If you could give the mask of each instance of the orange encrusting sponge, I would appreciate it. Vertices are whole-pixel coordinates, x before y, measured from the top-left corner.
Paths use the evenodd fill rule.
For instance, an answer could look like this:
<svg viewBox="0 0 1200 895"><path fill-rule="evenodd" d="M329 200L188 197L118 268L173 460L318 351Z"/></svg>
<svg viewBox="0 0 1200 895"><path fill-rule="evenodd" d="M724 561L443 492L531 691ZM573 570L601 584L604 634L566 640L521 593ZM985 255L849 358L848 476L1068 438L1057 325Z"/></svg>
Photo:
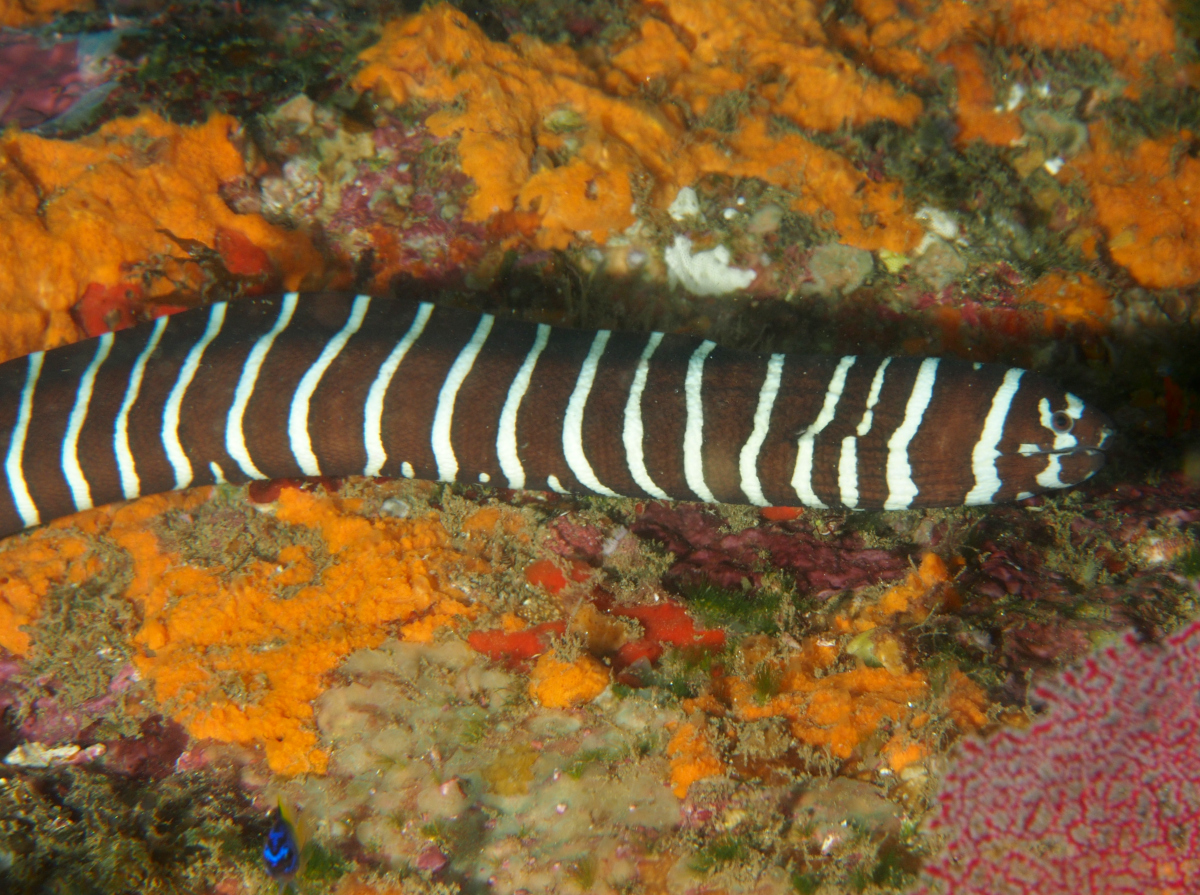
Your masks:
<svg viewBox="0 0 1200 895"><path fill-rule="evenodd" d="M544 653L538 659L532 670L528 690L530 695L546 708L565 708L582 705L593 700L609 685L609 672L597 659L585 654L572 662L563 662L550 653Z"/></svg>
<svg viewBox="0 0 1200 895"><path fill-rule="evenodd" d="M1087 183L1099 222L1107 237L1107 246L1114 260L1123 265L1140 284L1151 288L1180 288L1200 282L1200 201L1200 160L1191 157L1187 150L1194 138L1187 130L1155 140L1144 139L1129 150L1116 149L1103 127L1092 127L1090 135L1095 145L1073 161Z"/></svg>
<svg viewBox="0 0 1200 895"><path fill-rule="evenodd" d="M982 46L1016 47L1029 46L1045 51L1091 49L1103 55L1121 76L1135 84L1144 79L1155 63L1170 64L1177 47L1176 25L1171 3L1160 0L1138 0L1126 4L1107 0L956 0L853 0L852 5L858 19L833 17L827 26L837 45L878 72L890 74L911 85L934 75L929 59L954 43L970 42Z"/></svg>
<svg viewBox="0 0 1200 895"><path fill-rule="evenodd" d="M46 23L62 12L81 10L91 10L94 6L93 0L0 0L0 27L17 29Z"/></svg>
<svg viewBox="0 0 1200 895"><path fill-rule="evenodd" d="M437 574L459 557L447 547L448 537L437 520L368 519L354 513L355 501L337 501L288 488L279 495L277 520L310 529L322 536L331 561L319 569L308 547L297 545L282 548L276 561L256 561L230 575L223 569L202 569L183 565L158 551L155 536L139 527L120 532L121 512L114 519L115 540L133 555L137 571L129 595L143 604L144 623L136 639L145 649L137 667L154 682L157 698L171 704L192 735L263 747L270 767L278 773L323 772L328 757L317 746L310 702L324 690L323 676L354 650L377 647L398 623L404 639L428 640L433 629L469 612L460 595L441 586Z"/></svg>
<svg viewBox="0 0 1200 895"><path fill-rule="evenodd" d="M679 190L708 174L756 177L793 191L797 210L832 213L830 224L845 242L869 249L911 250L923 231L907 212L898 184L870 181L841 156L794 133L768 128L772 116L783 116L803 126L826 130L885 117L907 125L921 112L920 100L865 76L839 56L818 45L819 33L802 9L776 3L771 14L789 15L786 34L761 29L763 13L746 4L714 2L705 11L733 33L757 34L749 58L734 65L735 48L711 26L692 37L703 42L691 53L659 19L647 19L638 33L606 63L587 61L568 47L548 45L519 34L506 43L493 43L461 12L444 4L388 24L379 43L362 54L365 66L354 79L358 89L374 89L399 103L416 99L444 106L425 122L437 136L458 135L462 168L476 184L465 215L478 223L511 211L537 213L541 225L534 238L543 248L562 248L580 236L602 243L636 222L635 195L642 187L655 207L666 208ZM737 126L721 134L700 125L689 126L672 101L653 103L637 94L644 79L661 77L702 116L717 97L743 88L758 96L736 115ZM692 0L668 6L679 30L699 29ZM758 70L787 71L804 84L760 83Z"/></svg>
<svg viewBox="0 0 1200 895"><path fill-rule="evenodd" d="M860 666L837 671L847 652L831 637L809 637L784 660L769 658L764 663L750 662L751 674L714 675L710 691L682 703L692 718L677 730L669 746L672 788L682 798L692 782L722 774L726 767L701 728L707 714L745 723L776 717L786 722L793 739L839 761L869 759L874 752L891 773L898 774L935 751L920 731L930 719L934 706L962 731L976 730L986 722L984 691L960 671L953 670L936 693L924 671L905 668L901 649L887 650L894 639L884 631L877 644L881 667ZM918 623L939 605L956 598L950 586L951 574L941 558L927 553L920 566L857 617L835 616L834 630L843 634L869 631L899 615ZM774 682L764 693L763 680Z"/></svg>
<svg viewBox="0 0 1200 895"><path fill-rule="evenodd" d="M680 798L686 797L690 785L696 781L717 776L724 772L724 765L717 756L704 733L696 724L688 722L679 726L667 746L667 753L670 757L670 774L672 789L676 796Z"/></svg>
<svg viewBox="0 0 1200 895"><path fill-rule="evenodd" d="M391 635L421 642L472 611L459 593L441 582L454 564L480 565L448 548L448 536L436 518L405 520L360 517L356 500L336 500L289 488L280 493L275 518L318 535L327 556L317 556L307 542L283 546L275 558L249 562L236 570L191 564L164 550L150 526L165 510L192 510L209 499L211 488L155 496L70 517L0 551L0 644L21 655L29 648L28 635L17 627L36 617L40 600L50 587L100 573L83 534L102 534L125 550L132 560L133 578L124 596L139 605L142 622L134 641L141 649L134 661L140 673L153 684L155 696L193 736L263 748L268 765L278 773L324 772L328 756L318 747L311 703L326 687L325 676L354 650L376 647Z"/></svg>
<svg viewBox="0 0 1200 895"><path fill-rule="evenodd" d="M685 100L697 117L708 113L712 104L733 93L746 91L762 102L770 113L785 117L801 127L831 132L845 125L858 126L881 118L909 127L922 112L922 100L866 73L846 56L829 46L830 40L820 20L823 4L812 0L762 0L753 4L738 0L666 0L657 7L666 20L646 17L636 38L613 57L613 66L629 79L623 83L609 74L609 82L623 93L632 93L639 85L654 78L664 79L670 93Z"/></svg>
<svg viewBox="0 0 1200 895"><path fill-rule="evenodd" d="M812 747L827 748L834 757L845 760L885 724L898 724L911 714L910 706L928 695L927 677L919 671L897 673L885 668L862 667L843 672L818 676L836 660L832 651L814 644L790 662L783 671L778 694L763 700L756 693L753 679L739 677L729 679L727 697L737 717L747 721L779 716L789 719L792 736Z"/></svg>
<svg viewBox="0 0 1200 895"><path fill-rule="evenodd" d="M1006 45L1031 44L1045 50L1074 50L1086 47L1102 53L1126 78L1139 79L1148 65L1157 60L1169 60L1177 48L1176 25L1171 3L1166 0L1138 0L1126 3L1115 3L1110 0L991 0L996 16L996 33Z"/></svg>
<svg viewBox="0 0 1200 895"><path fill-rule="evenodd" d="M89 554L88 541L75 535L48 528L36 532L27 539L10 541L0 552L0 646L19 657L27 654L31 643L29 634L21 628L35 622L41 611L41 603L53 586L64 584L78 584L97 573L99 560Z"/></svg>
<svg viewBox="0 0 1200 895"><path fill-rule="evenodd" d="M0 361L80 339L81 335L69 312L92 283L110 287L129 279L132 267L184 253L168 235L213 247L221 230L237 233L261 249L280 267L286 288L295 288L322 270L324 263L307 236L271 225L259 215L236 215L221 198L218 187L246 174L241 154L229 138L237 123L229 116L215 115L202 125L178 127L149 112L110 121L91 135L69 142L14 131L0 138L0 310L5 324L0 330ZM155 286L160 293L173 287L164 279Z"/></svg>
<svg viewBox="0 0 1200 895"><path fill-rule="evenodd" d="M1107 289L1087 274L1064 274L1057 272L1049 272L1038 279L1021 297L1021 302L1041 304L1044 308L1044 325L1047 332L1053 332L1061 324L1081 324L1091 329L1102 330L1113 315L1114 307Z"/></svg>

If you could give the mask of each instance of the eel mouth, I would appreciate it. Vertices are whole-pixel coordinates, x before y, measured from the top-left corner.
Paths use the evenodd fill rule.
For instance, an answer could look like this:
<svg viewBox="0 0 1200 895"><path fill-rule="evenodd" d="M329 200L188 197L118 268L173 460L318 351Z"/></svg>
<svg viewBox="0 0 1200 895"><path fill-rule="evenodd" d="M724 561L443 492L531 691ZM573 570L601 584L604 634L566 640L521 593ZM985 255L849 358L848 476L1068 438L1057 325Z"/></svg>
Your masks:
<svg viewBox="0 0 1200 895"><path fill-rule="evenodd" d="M1018 452L1008 454L1008 456L1018 455L1022 457L1031 459L1055 457L1064 460L1071 458L1089 458L1098 459L1102 465L1107 455L1106 449L1093 446L1081 445L1067 448L1055 449L1043 449L1031 450L1027 447Z"/></svg>
<svg viewBox="0 0 1200 895"><path fill-rule="evenodd" d="M1057 450L1051 449L1033 452L1027 456L1038 457L1058 457L1062 459L1070 457L1098 457L1102 463L1107 454L1106 450L1095 446L1077 446Z"/></svg>
<svg viewBox="0 0 1200 895"><path fill-rule="evenodd" d="M1046 456L1057 458L1060 480L1065 484L1076 484L1089 478L1101 469L1105 465L1106 459L1106 452L1096 447L1082 446L1071 449L1055 452L1048 452Z"/></svg>
<svg viewBox="0 0 1200 895"><path fill-rule="evenodd" d="M1096 441L1094 446L1090 446L1090 449L1095 450L1102 451L1106 449L1110 446L1110 440L1114 438L1117 434L1115 428L1109 424L1103 424L1098 427L1096 431L1097 436Z"/></svg>
<svg viewBox="0 0 1200 895"><path fill-rule="evenodd" d="M1068 448L1030 450L1027 444L1019 453L1022 458L1037 465L1033 467L1024 467L1026 473L1035 480L1039 490L1054 489L1075 486L1090 478L1104 466L1107 458L1105 450L1091 445L1076 445Z"/></svg>

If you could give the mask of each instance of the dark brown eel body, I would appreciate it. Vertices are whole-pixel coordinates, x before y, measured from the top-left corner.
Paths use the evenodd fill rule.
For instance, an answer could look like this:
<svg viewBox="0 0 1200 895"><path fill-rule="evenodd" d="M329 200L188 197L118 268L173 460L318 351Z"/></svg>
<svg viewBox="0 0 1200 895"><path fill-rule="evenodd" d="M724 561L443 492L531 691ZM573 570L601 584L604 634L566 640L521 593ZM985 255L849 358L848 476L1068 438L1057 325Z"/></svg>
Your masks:
<svg viewBox="0 0 1200 895"><path fill-rule="evenodd" d="M582 493L767 505L894 509L990 504L1080 483L1101 467L1112 426L1104 416L1041 376L1014 368L944 359L745 353L687 336L551 328L416 302L334 293L301 296L292 293L202 308L0 365L0 444L5 445L0 537L96 505L195 485L300 476L384 475Z"/></svg>

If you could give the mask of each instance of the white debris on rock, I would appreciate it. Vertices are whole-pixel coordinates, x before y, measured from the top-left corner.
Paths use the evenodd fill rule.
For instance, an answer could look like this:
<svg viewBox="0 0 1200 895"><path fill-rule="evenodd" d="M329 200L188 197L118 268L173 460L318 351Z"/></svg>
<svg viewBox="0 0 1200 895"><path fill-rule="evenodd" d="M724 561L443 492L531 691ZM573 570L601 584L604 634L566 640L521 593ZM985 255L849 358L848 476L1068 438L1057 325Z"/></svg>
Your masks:
<svg viewBox="0 0 1200 895"><path fill-rule="evenodd" d="M954 214L927 204L917 211L915 215L916 219L924 223L929 231L947 241L953 241L958 238L959 228L957 219Z"/></svg>
<svg viewBox="0 0 1200 895"><path fill-rule="evenodd" d="M692 187L683 187L678 192L672 204L668 207L668 212L675 221L680 222L690 217L698 216L701 210L697 194Z"/></svg>
<svg viewBox="0 0 1200 895"><path fill-rule="evenodd" d="M106 750L105 744L96 744L85 749L73 744L53 747L37 742L31 741L18 746L9 752L3 762L11 766L33 768L42 768L69 763L78 764L99 758Z"/></svg>
<svg viewBox="0 0 1200 895"><path fill-rule="evenodd" d="M918 255L922 254L937 241L956 242L960 244L966 244L965 238L961 237L957 216L952 213L927 205L917 211L914 217L925 225L927 231L914 253Z"/></svg>
<svg viewBox="0 0 1200 895"><path fill-rule="evenodd" d="M1027 92L1025 86L1018 82L1012 84L1005 102L1002 107L997 105L996 112L1004 111L1011 112L1016 110L1021 104Z"/></svg>
<svg viewBox="0 0 1200 895"><path fill-rule="evenodd" d="M679 285L692 294L702 296L719 295L746 288L757 278L757 272L752 269L730 267L731 253L726 246L720 245L712 249L693 253L691 240L683 236L676 236L674 244L665 250L664 257L668 270L669 283L672 287Z"/></svg>

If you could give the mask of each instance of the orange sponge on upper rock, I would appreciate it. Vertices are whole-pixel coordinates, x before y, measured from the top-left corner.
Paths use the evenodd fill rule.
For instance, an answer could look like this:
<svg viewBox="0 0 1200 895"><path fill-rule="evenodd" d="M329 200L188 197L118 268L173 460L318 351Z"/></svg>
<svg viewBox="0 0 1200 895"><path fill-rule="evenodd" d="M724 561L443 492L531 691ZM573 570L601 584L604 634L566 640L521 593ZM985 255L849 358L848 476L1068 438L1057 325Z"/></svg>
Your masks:
<svg viewBox="0 0 1200 895"><path fill-rule="evenodd" d="M651 18L644 19L637 39L613 57L613 65L637 86L653 78L663 78L672 94L682 97L696 115L705 116L713 102L732 92L745 91L764 100L771 111L807 128L831 131L846 124L859 125L882 118L910 126L922 110L921 100L863 72L850 59L830 48L819 17L823 4L805 0L762 0L753 4L736 0L666 0L660 7L667 21Z"/></svg>
<svg viewBox="0 0 1200 895"><path fill-rule="evenodd" d="M153 262L155 258L182 254L168 235L214 247L219 230L236 232L267 253L283 273L284 283L291 289L322 270L323 261L306 236L271 225L259 215L236 215L221 198L218 187L245 174L243 158L229 137L237 122L228 116L214 115L206 123L190 127L174 125L152 113L110 121L92 135L73 141L49 139L26 133L10 133L0 140L0 305L6 323L0 334L0 360L72 341L81 337L69 312L91 283L112 286L126 279L131 266Z"/></svg>
<svg viewBox="0 0 1200 895"><path fill-rule="evenodd" d="M1108 290L1087 274L1063 274L1052 270L1038 279L1020 298L1021 302L1041 304L1044 308L1044 327L1049 332L1053 332L1058 324L1082 324L1093 329L1102 330L1113 314L1114 308Z"/></svg>
<svg viewBox="0 0 1200 895"><path fill-rule="evenodd" d="M758 177L794 191L798 211L832 211L831 225L848 244L902 252L914 247L922 232L905 209L898 185L869 181L843 157L794 133L775 133L767 126L771 116L784 116L804 126L829 129L884 117L909 124L921 110L920 101L862 73L822 45L811 6L776 4L764 11L722 0L678 0L665 9L675 26L650 18L608 63L589 63L567 46L551 46L520 34L506 43L493 43L462 12L443 4L387 25L379 43L361 55L366 64L354 81L359 89L375 89L399 102L418 99L444 106L425 122L438 136L458 135L462 168L476 183L465 214L473 222L514 210L537 213L541 223L535 239L544 248L562 248L580 236L602 243L634 223L636 186L644 189L655 206L666 209L679 190L707 174ZM672 97L655 104L638 94L638 84L659 76L701 116L719 96L742 90L754 93L728 134L688 126ZM749 62L743 66L721 28L747 36L757 32ZM690 53L674 32L678 28L703 43ZM776 16L786 16L784 32L761 30ZM706 15L721 26L700 28ZM786 70L788 77L768 78L767 73Z"/></svg>
<svg viewBox="0 0 1200 895"><path fill-rule="evenodd" d="M587 231L600 243L612 232L633 224L631 177L637 157L628 147L661 142L664 126L650 108L625 107L596 88L596 76L567 49L548 47L528 38L507 44L492 42L462 13L444 4L387 25L380 43L361 54L367 64L355 80L361 89L377 88L401 103L414 98L445 104L459 101L428 118L427 125L438 136L458 135L463 171L473 179L477 190L468 202L466 217L478 222L519 205L534 206L543 214L543 245L562 247L576 232ZM534 163L538 151L575 157L563 166Z"/></svg>
<svg viewBox="0 0 1200 895"><path fill-rule="evenodd" d="M1153 140L1145 139L1126 151L1115 146L1102 128L1092 127L1093 147L1074 160L1088 186L1096 215L1107 236L1109 253L1142 285L1152 288L1180 288L1200 283L1200 202L1200 160L1191 157L1185 149L1192 144L1192 135L1187 131Z"/></svg>
<svg viewBox="0 0 1200 895"><path fill-rule="evenodd" d="M1172 5L1168 0L1138 0L1117 4L1109 0L991 0L998 22L997 33L1003 43L1009 45L1028 43L1045 50L1072 50L1087 47L1102 53L1127 78L1138 79L1148 65L1157 59L1168 59L1177 49L1176 27Z"/></svg>

